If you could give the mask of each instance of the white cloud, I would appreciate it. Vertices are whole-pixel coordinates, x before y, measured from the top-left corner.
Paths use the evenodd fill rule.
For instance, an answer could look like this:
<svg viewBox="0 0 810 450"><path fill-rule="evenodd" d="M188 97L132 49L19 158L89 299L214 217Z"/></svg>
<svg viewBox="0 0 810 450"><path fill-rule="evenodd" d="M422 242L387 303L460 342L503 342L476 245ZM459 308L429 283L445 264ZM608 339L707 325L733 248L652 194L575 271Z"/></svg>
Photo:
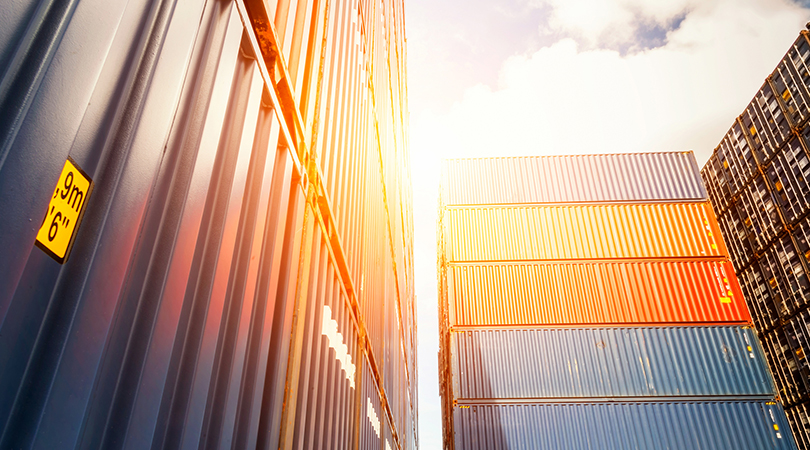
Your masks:
<svg viewBox="0 0 810 450"><path fill-rule="evenodd" d="M564 39L531 55L511 57L502 67L499 85L495 88L481 84L467 90L463 98L446 111L415 111L411 118L413 152L433 156L456 157L468 155L590 153L692 149L704 156L716 145L725 130L742 110L797 35L805 19L805 13L790 3L760 0L703 2L688 14L678 29L669 33L667 45L624 56L615 50L597 49L584 50L572 39ZM650 13L666 17L667 9L649 9ZM621 9L616 6L631 2L615 2L610 8ZM650 3L636 0L631 7ZM603 0L594 3L605 5L610 2Z"/></svg>

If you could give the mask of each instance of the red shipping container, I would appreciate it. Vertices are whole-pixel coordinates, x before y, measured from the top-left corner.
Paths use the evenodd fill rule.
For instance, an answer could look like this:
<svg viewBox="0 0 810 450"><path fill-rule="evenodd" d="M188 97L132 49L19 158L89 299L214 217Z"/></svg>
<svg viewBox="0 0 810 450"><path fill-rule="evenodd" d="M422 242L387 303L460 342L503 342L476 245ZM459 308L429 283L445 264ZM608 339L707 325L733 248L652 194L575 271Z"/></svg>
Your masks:
<svg viewBox="0 0 810 450"><path fill-rule="evenodd" d="M689 261L586 262L547 262L480 264L453 264L448 267L448 298L451 326L559 325L612 324L749 323L750 318L738 281L729 262L720 260L693 260Z"/></svg>

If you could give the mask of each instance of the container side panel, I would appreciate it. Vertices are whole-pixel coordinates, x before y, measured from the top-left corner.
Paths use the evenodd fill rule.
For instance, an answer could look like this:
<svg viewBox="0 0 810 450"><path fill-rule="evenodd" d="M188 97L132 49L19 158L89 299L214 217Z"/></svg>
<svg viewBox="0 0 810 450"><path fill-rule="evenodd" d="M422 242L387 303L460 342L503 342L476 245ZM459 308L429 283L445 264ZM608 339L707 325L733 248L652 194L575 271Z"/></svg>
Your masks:
<svg viewBox="0 0 810 450"><path fill-rule="evenodd" d="M788 430L787 420L781 406L768 402L735 402L663 403L645 403L470 405L461 405L454 408L453 414L456 425L455 449L513 449L518 448L570 450L588 448L608 450L633 448L647 450L662 448L736 450L797 449L796 444Z"/></svg>
<svg viewBox="0 0 810 450"><path fill-rule="evenodd" d="M627 154L474 159L454 159L446 161L444 170L446 197L444 205L545 203L632 202L683 201L704 201L707 195L700 178L692 152Z"/></svg>
<svg viewBox="0 0 810 450"><path fill-rule="evenodd" d="M456 400L495 399L523 399L625 397L698 397L758 395L766 397L774 395L773 383L753 329L740 327L657 327L653 328L591 328L477 330L451 333Z"/></svg>
<svg viewBox="0 0 810 450"><path fill-rule="evenodd" d="M452 326L535 325L634 323L730 322L747 323L750 319L738 281L729 263L720 261L690 261L686 262L624 262L550 263L454 264L447 267L452 273L453 293L448 299L453 305Z"/></svg>

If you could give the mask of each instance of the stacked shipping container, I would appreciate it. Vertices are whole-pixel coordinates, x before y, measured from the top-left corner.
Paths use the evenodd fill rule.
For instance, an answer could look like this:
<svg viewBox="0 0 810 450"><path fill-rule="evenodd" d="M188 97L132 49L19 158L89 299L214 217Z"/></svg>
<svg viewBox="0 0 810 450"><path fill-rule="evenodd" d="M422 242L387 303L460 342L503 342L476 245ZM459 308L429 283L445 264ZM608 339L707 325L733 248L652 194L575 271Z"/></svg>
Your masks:
<svg viewBox="0 0 810 450"><path fill-rule="evenodd" d="M126 1L88 0L60 2L30 0L0 3L0 308L0 449L130 448L337 449L411 449L418 448L412 253L413 242L406 111L404 14L402 0L319 1L256 0ZM64 165L91 179L94 187L83 192L83 219L68 240L73 246L62 262L33 246ZM61 228L54 221L44 235Z"/></svg>
<svg viewBox="0 0 810 450"><path fill-rule="evenodd" d="M810 349L806 327L810 297L810 242L810 122L810 33L804 30L743 112L734 122L701 171L702 175L723 234L730 245L731 260L740 278L744 294L765 350L779 393L800 448L810 450L810 368L806 359Z"/></svg>
<svg viewBox="0 0 810 450"><path fill-rule="evenodd" d="M445 163L441 191L439 234L440 371L445 447L449 449L582 448L617 449L636 448L795 449L782 407L774 401L773 382L734 274L691 153L663 153L589 156L475 159L450 160Z"/></svg>

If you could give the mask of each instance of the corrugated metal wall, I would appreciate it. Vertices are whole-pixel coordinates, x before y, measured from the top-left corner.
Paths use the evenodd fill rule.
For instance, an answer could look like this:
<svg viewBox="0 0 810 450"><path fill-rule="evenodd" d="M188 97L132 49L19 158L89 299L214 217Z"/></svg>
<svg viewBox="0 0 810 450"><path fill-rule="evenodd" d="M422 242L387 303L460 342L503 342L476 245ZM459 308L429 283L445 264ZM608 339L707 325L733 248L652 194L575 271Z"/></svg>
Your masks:
<svg viewBox="0 0 810 450"><path fill-rule="evenodd" d="M622 397L691 397L773 395L774 386L755 334L749 327L668 327L624 328L602 327L598 328L571 328L467 330L450 333L453 370L453 393L458 402L502 398L512 399Z"/></svg>
<svg viewBox="0 0 810 450"><path fill-rule="evenodd" d="M449 449L490 448L634 448L795 449L784 411L775 400L774 380L767 368L766 353L750 327L750 317L713 212L699 186L697 166L691 152L539 158L504 158L446 161L439 216L440 372L445 447ZM551 166L559 173L554 184L540 180Z"/></svg>
<svg viewBox="0 0 810 450"><path fill-rule="evenodd" d="M448 290L453 294L448 306L450 326L538 325L545 324L653 323L712 322L750 323L750 319L737 278L728 276L734 272L727 261L698 260L673 262L655 261L557 262L455 263L448 268Z"/></svg>
<svg viewBox="0 0 810 450"><path fill-rule="evenodd" d="M707 204L675 204L558 206L448 207L444 214L448 236L448 260L453 262L466 261L600 259L611 258L675 258L720 257L726 253L721 240L717 239L720 232Z"/></svg>
<svg viewBox="0 0 810 450"><path fill-rule="evenodd" d="M730 449L751 450L796 448L791 439L784 438L787 425L781 406L770 402L638 403L589 403L476 405L454 410L454 419L458 426L458 448L484 450L538 449L542 448L568 450L589 449L612 450L639 449ZM530 422L532 427L515 425Z"/></svg>
<svg viewBox="0 0 810 450"><path fill-rule="evenodd" d="M704 199L707 193L697 173L695 159L682 152L672 152L643 155L579 155L448 160L444 166L442 196L445 205L466 205L547 203L636 202L666 201L672 199ZM582 182L576 185L566 181L578 178ZM622 177L610 177L606 174L620 174Z"/></svg>
<svg viewBox="0 0 810 450"><path fill-rule="evenodd" d="M712 204L719 217L720 228L730 246L731 260L740 277L744 295L763 343L778 390L800 448L810 450L810 421L806 413L810 400L810 368L805 357L810 348L804 336L810 298L810 246L807 239L810 228L810 138L810 74L810 32L803 31L740 116L735 119L730 129L701 171Z"/></svg>
<svg viewBox="0 0 810 450"><path fill-rule="evenodd" d="M0 249L0 448L373 448L412 449L418 447L412 254L413 236L406 111L404 14L402 1L245 0L30 1L0 3ZM94 182L67 260L61 264L33 245L68 157Z"/></svg>

